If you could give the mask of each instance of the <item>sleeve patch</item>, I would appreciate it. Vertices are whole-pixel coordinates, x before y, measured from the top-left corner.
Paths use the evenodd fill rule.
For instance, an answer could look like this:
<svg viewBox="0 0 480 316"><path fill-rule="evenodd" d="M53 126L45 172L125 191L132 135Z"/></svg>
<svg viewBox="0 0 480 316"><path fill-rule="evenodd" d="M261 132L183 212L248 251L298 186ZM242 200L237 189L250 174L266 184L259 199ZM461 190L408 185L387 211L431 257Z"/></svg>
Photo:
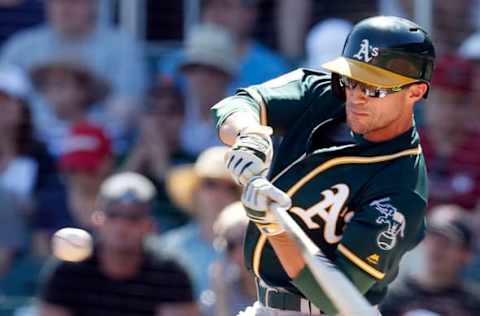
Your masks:
<svg viewBox="0 0 480 316"><path fill-rule="evenodd" d="M390 199L391 198L387 197L382 199L371 202L369 205L379 212L379 214L376 219L376 223L384 226L385 229L379 232L376 239L378 247L383 250L387 251L393 249L397 243L398 237L403 238L405 234L406 222L405 216L395 207L390 203Z"/></svg>

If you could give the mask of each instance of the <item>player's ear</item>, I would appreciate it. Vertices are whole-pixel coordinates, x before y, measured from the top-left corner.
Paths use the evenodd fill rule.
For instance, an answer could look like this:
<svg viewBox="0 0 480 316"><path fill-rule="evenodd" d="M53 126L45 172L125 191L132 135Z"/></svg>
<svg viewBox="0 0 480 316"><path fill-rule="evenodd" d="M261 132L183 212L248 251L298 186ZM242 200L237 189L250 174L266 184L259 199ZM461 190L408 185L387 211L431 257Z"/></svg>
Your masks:
<svg viewBox="0 0 480 316"><path fill-rule="evenodd" d="M428 85L425 83L415 83L408 87L407 97L414 103L420 100L424 96L428 89Z"/></svg>

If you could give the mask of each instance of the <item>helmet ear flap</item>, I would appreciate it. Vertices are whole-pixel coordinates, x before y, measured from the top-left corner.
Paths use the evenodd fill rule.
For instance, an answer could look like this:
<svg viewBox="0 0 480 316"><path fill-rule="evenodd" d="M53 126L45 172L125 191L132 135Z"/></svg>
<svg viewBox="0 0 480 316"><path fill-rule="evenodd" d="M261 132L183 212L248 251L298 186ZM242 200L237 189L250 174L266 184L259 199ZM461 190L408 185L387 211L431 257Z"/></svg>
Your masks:
<svg viewBox="0 0 480 316"><path fill-rule="evenodd" d="M339 99L343 102L346 100L345 91L345 89L341 86L340 81L340 75L336 73L332 73L331 76L331 83L332 91L333 95Z"/></svg>

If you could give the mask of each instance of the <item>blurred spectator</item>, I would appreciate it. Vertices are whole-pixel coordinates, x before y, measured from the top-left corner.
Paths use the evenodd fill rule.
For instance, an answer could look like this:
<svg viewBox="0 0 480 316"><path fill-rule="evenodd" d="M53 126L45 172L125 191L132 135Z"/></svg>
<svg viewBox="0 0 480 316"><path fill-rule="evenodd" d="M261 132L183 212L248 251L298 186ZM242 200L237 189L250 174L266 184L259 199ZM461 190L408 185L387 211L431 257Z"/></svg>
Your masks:
<svg viewBox="0 0 480 316"><path fill-rule="evenodd" d="M187 38L185 45L185 56L180 67L187 80L186 98L187 109L181 135L182 148L189 154L196 156L202 151L209 147L220 144L217 133L210 111L211 106L227 96L227 86L238 72L238 60L235 56L234 42L229 33L220 27L212 24L202 24L194 28Z"/></svg>
<svg viewBox="0 0 480 316"><path fill-rule="evenodd" d="M0 59L1 63L15 64L28 70L32 67L46 62L56 58L70 58L80 60L86 63L97 73L112 84L112 95L109 99L103 117L103 122L108 126L108 130L115 135L121 134L128 126L133 118L132 113L138 111L138 102L143 95L146 83L146 67L143 60L142 45L127 34L102 23L98 23L99 0L44 0L47 19L47 24L15 34L4 46ZM48 126L48 122L42 121L42 123ZM38 105L40 112L42 107Z"/></svg>
<svg viewBox="0 0 480 316"><path fill-rule="evenodd" d="M151 87L147 100L147 111L141 119L139 136L132 150L129 154L124 165L124 169L138 172L145 175L152 180L156 187L158 192L154 210L154 214L162 232L185 223L185 217L183 212L179 212L171 203L165 191L165 177L170 168L175 165L194 162L195 157L189 154L182 149L180 141L180 136L185 114L185 107L183 95L172 83L164 82Z"/></svg>
<svg viewBox="0 0 480 316"><path fill-rule="evenodd" d="M480 135L478 130L472 130L467 122L471 120L469 111L473 77L472 74L473 68L470 62L457 56L446 56L438 60L433 78L432 90L428 100L429 104L425 109L426 126L421 132L422 145L427 163L430 184L429 203L430 207L440 204L457 204L467 209L475 207L480 195Z"/></svg>
<svg viewBox="0 0 480 316"><path fill-rule="evenodd" d="M60 154L61 148L61 144L71 126L82 121L93 120L92 115L94 110L92 107L105 99L109 91L109 84L96 76L94 72L85 65L74 61L56 59L49 62L35 66L31 69L31 76L34 84L37 88L44 96L48 103L49 107L49 114L47 119L51 119L48 125L38 131L41 137L47 142L50 152L56 156Z"/></svg>
<svg viewBox="0 0 480 316"><path fill-rule="evenodd" d="M0 224L1 222L0 231L0 279L4 277L10 270L15 260L15 255L25 248L27 239L27 226L26 219L23 215L21 210L17 207L11 197L11 195L2 188L0 188Z"/></svg>
<svg viewBox="0 0 480 316"><path fill-rule="evenodd" d="M279 55L253 39L251 33L256 24L258 0L200 0L201 12L201 19L203 23L213 23L225 28L232 34L234 47L231 58L235 58L239 67L239 72L234 76L229 84L228 94L234 93L238 88L260 83L278 76L288 70L287 64ZM183 53L179 52L162 61L160 68L160 72L164 75L179 80L183 83L183 79L179 78L178 66L184 58Z"/></svg>
<svg viewBox="0 0 480 316"><path fill-rule="evenodd" d="M214 236L213 225L217 217L224 208L240 198L240 189L233 181L224 164L224 156L228 147L220 146L210 148L202 152L193 166L180 166L173 169L167 179L167 189L173 201L194 218L192 222L184 226L166 233L158 239L153 240L153 244L163 251L177 259L185 268L191 277L193 282L195 296L201 304L202 309L209 307L214 303L214 296L207 271L213 262L222 258L222 254L216 251L213 245Z"/></svg>
<svg viewBox="0 0 480 316"><path fill-rule="evenodd" d="M198 315L198 310L193 301L191 284L186 274L175 262L163 259L144 247L145 238L152 232L151 204L155 191L153 184L146 178L138 174L129 172L114 175L103 182L99 194L98 210L94 215L98 237L98 243L92 256L80 262L56 262L49 272L40 295L39 316L96 315L139 315L173 316L178 315Z"/></svg>
<svg viewBox="0 0 480 316"><path fill-rule="evenodd" d="M212 279L213 288L215 295L215 312L211 315L220 316L225 316L236 315L239 311L243 310L256 300L256 288L254 280L251 273L246 270L244 265L243 244L245 232L248 222L248 220L241 202L236 202L226 207L220 214L214 225L214 230L216 237L214 242L219 251L225 252L225 259L214 263L209 271Z"/></svg>
<svg viewBox="0 0 480 316"><path fill-rule="evenodd" d="M425 273L426 267L426 262L425 255L426 253L424 241L419 246L408 252L400 264L400 267L398 275L394 282L391 284L391 288L395 288L403 286L407 278L414 278ZM432 222L443 221L451 221L459 219L465 220L469 219L470 213L466 212L466 210L455 204L442 204L432 208L428 214L427 223L428 224Z"/></svg>
<svg viewBox="0 0 480 316"><path fill-rule="evenodd" d="M474 29L477 22L478 0L460 0L458 1L431 1L431 25L432 29L431 32L435 45L435 49L437 56L455 53L459 46ZM425 12L416 12L418 1L412 0L378 0L379 4L379 13L385 15L393 15L413 19L424 16ZM426 21L415 21L421 24Z"/></svg>
<svg viewBox="0 0 480 316"><path fill-rule="evenodd" d="M480 121L480 32L476 32L468 37L462 44L459 48L458 52L462 56L472 61L473 65L473 71L472 86L473 90L471 99L472 111L470 118L470 125L480 131L480 124L477 123Z"/></svg>
<svg viewBox="0 0 480 316"><path fill-rule="evenodd" d="M236 55L239 61L239 72L230 86L232 92L241 87L245 87L253 84L257 84L276 77L288 71L288 66L280 55L253 39L252 32L256 24L259 0L201 0L202 21L206 23L212 23L217 24L225 28L232 33L236 46Z"/></svg>
<svg viewBox="0 0 480 316"><path fill-rule="evenodd" d="M343 44L349 33L353 25L346 20L333 18L329 18L318 23L308 32L305 45L306 49L306 67L320 70L324 69L320 66L324 63L335 58L341 54L343 49Z"/></svg>
<svg viewBox="0 0 480 316"><path fill-rule="evenodd" d="M408 278L403 286L390 292L381 308L383 315L398 316L430 315L435 316L467 316L480 315L480 297L477 291L462 282L461 277L462 271L471 259L473 243L472 232L466 221L462 219L466 214L459 214L453 215L443 211L446 216L438 216L430 221L430 226L423 246L425 257L425 270L414 277Z"/></svg>
<svg viewBox="0 0 480 316"><path fill-rule="evenodd" d="M436 45L436 50L437 54L454 54L460 45L474 29L474 23L472 13L475 9L474 0L460 0L456 1L432 1L433 7L432 17L433 27L433 39Z"/></svg>
<svg viewBox="0 0 480 316"><path fill-rule="evenodd" d="M42 22L44 18L43 13L43 5L41 1L33 0L0 0L0 47L6 39L16 32L22 29L33 26Z"/></svg>
<svg viewBox="0 0 480 316"><path fill-rule="evenodd" d="M30 218L35 212L35 203L37 196L51 192L55 192L59 185L55 166L44 145L34 138L28 100L30 89L29 81L24 73L18 68L11 66L1 66L0 71L0 105L2 109L2 115L0 115L0 132L2 136L0 140L0 181L2 224L0 229L2 237L0 247L0 274L7 271L8 265L19 251L26 250L27 235L26 226Z"/></svg>
<svg viewBox="0 0 480 316"><path fill-rule="evenodd" d="M275 19L280 53L291 61L293 65L297 65L303 57L304 53L303 49L304 47L305 36L311 23L312 16L313 0L276 0L276 14ZM336 43L343 40L344 39L337 39Z"/></svg>
<svg viewBox="0 0 480 316"><path fill-rule="evenodd" d="M34 222L36 249L41 256L49 253L48 241L51 234L58 229L67 226L81 227L88 229L92 229L91 215L95 208L96 197L101 184L112 170L113 166L113 158L110 140L102 129L96 126L81 122L73 126L63 144L63 149L59 159L59 165L64 181L64 188L55 192L50 192L39 196L37 214Z"/></svg>

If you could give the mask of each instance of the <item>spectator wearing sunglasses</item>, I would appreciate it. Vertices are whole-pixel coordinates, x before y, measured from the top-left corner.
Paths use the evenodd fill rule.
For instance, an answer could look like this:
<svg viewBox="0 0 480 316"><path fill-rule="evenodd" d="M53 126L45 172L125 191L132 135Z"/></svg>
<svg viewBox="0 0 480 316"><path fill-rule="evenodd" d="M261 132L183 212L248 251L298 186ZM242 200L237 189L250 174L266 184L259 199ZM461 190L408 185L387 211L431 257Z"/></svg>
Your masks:
<svg viewBox="0 0 480 316"><path fill-rule="evenodd" d="M93 255L81 262L56 262L52 264L40 294L39 316L96 315L160 315L164 316L181 315L199 315L193 299L190 281L186 273L173 261L163 259L144 246L145 239L152 232L153 224L151 213L155 189L152 183L147 178L136 173L126 172L113 175L103 182L98 196L97 210L93 215L97 242Z"/></svg>

